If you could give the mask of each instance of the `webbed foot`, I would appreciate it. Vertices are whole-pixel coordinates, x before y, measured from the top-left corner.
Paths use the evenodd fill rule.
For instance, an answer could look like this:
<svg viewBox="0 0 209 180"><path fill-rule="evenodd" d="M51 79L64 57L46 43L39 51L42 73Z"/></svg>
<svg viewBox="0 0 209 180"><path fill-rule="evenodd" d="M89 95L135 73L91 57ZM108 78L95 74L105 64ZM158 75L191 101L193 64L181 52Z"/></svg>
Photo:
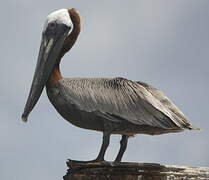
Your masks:
<svg viewBox="0 0 209 180"><path fill-rule="evenodd" d="M68 159L68 162L74 164L74 163L77 164L75 163L79 164L83 164L86 163L84 164L89 163L98 163L107 162L104 160L97 159L86 161L74 160Z"/></svg>

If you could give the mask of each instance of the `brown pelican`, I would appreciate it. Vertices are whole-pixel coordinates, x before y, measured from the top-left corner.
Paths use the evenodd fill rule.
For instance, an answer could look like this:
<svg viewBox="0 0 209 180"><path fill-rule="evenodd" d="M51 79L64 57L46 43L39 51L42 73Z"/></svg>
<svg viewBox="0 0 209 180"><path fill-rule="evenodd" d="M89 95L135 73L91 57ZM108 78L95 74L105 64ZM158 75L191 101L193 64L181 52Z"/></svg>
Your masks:
<svg viewBox="0 0 209 180"><path fill-rule="evenodd" d="M43 31L41 44L34 76L29 95L22 117L23 121L27 121L28 116L37 102L42 92L44 87L46 87L47 94L50 101L60 115L65 119L76 126L87 129L99 131L103 132L103 141L100 152L94 161L104 161L104 155L109 144L110 134L118 134L122 135L120 149L115 161L121 161L123 155L126 149L129 137L139 133L151 135L157 135L167 133L180 132L186 129L190 130L195 129L186 118L182 112L159 90L143 82L137 82L121 78L63 78L60 72L59 64L64 54L70 50L77 40L81 27L79 12L74 9L62 9L51 13L47 18Z"/></svg>

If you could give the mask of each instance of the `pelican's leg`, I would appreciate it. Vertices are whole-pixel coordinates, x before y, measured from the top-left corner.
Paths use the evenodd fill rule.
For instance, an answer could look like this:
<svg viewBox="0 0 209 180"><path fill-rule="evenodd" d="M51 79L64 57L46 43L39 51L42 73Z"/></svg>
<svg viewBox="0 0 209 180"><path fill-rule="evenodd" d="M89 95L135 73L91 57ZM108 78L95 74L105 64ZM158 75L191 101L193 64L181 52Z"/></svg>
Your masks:
<svg viewBox="0 0 209 180"><path fill-rule="evenodd" d="M96 159L88 161L83 161L73 160L69 159L68 161L72 163L92 163L102 161L104 161L104 156L106 151L109 144L110 137L110 133L105 133L104 131L103 136L103 140L101 148L99 154Z"/></svg>
<svg viewBox="0 0 209 180"><path fill-rule="evenodd" d="M125 151L127 147L128 140L129 136L127 135L122 135L122 137L120 143L120 149L118 154L115 160L115 162L120 162Z"/></svg>
<svg viewBox="0 0 209 180"><path fill-rule="evenodd" d="M103 136L103 140L101 148L99 153L97 157L94 161L104 161L105 151L106 153L107 148L109 145L110 138L110 134L109 133L105 133L104 131Z"/></svg>

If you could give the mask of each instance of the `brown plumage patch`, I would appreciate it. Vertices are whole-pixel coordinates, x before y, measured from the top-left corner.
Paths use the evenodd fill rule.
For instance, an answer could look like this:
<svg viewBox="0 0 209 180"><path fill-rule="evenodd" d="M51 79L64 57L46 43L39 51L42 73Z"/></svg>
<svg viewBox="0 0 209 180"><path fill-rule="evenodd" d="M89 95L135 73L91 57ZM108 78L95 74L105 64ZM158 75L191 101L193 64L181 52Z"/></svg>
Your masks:
<svg viewBox="0 0 209 180"><path fill-rule="evenodd" d="M57 64L54 68L52 73L50 77L49 76L48 84L50 84L52 86L56 85L60 79L62 79L61 73L60 72L59 67Z"/></svg>
<svg viewBox="0 0 209 180"><path fill-rule="evenodd" d="M81 23L80 19L81 19L79 14L77 10L73 8L72 9L68 9L69 15L72 21L73 25L73 29L69 36L67 37L65 41L60 55L61 57L62 58L66 52L67 52L72 48L76 41L81 30Z"/></svg>

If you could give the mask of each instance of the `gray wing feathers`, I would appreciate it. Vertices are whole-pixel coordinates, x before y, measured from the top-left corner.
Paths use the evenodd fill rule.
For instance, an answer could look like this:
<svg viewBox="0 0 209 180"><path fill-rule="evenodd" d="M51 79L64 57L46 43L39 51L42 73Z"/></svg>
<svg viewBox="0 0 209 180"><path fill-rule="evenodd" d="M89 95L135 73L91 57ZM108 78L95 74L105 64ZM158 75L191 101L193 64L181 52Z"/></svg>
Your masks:
<svg viewBox="0 0 209 180"><path fill-rule="evenodd" d="M158 105L155 105L156 108L164 113L174 121L179 127L188 128L193 128L190 123L186 118L185 116L175 105L164 93L157 89L145 83L141 82L136 82L139 84L145 87L152 95L155 99L159 101Z"/></svg>
<svg viewBox="0 0 209 180"><path fill-rule="evenodd" d="M156 127L167 128L173 128L177 127L184 128L188 122L184 117L180 110L178 110L174 104L163 95L160 91L142 83L133 82L122 78L108 79L104 79L100 78L96 79L89 79L85 78L85 79L78 78L76 79L62 79L60 82L60 86L61 94L71 103L81 110L90 112L94 112L98 114L103 117L112 121L118 122L122 120L126 120L132 123L139 125L148 125Z"/></svg>

